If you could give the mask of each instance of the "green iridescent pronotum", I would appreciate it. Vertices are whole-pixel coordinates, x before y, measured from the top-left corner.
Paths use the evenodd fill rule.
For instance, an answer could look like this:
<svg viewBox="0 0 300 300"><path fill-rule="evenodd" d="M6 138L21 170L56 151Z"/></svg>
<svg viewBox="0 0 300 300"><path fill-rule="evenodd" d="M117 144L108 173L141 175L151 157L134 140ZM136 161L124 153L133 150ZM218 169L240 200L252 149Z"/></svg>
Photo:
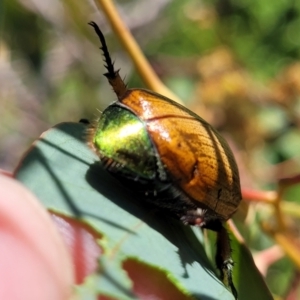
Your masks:
<svg viewBox="0 0 300 300"><path fill-rule="evenodd" d="M134 177L139 178L144 178L150 180L154 180L156 173L156 161L155 150L143 122L134 114L128 110L118 106L110 105L103 113L97 125L93 138L93 143L99 153L100 157L112 159L110 160L117 163L117 168L125 170Z"/></svg>

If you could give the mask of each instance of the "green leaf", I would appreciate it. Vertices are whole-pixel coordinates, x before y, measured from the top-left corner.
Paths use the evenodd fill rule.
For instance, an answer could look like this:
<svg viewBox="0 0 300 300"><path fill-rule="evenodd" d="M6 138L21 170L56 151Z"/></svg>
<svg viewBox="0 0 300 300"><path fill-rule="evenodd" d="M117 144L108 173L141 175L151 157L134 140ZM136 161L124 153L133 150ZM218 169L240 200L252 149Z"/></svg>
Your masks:
<svg viewBox="0 0 300 300"><path fill-rule="evenodd" d="M16 172L16 177L28 187L48 209L63 215L77 219L91 226L102 237L99 241L104 253L99 259L99 272L88 277L83 285L76 287L80 299L96 299L97 295L104 295L117 299L136 299L133 290L133 282L122 266L129 260L136 260L161 274L174 286L178 294L178 299L234 299L231 294L216 277L200 242L201 236L199 229L183 225L178 221L161 214L152 212L135 198L117 181L102 168L98 162L98 157L86 146L86 126L79 123L62 123L44 133L25 155Z"/></svg>
<svg viewBox="0 0 300 300"><path fill-rule="evenodd" d="M233 277L234 282L238 291L239 298L243 300L272 300L273 298L266 285L261 274L257 269L254 262L251 254L249 250L243 243L239 243L237 239L232 236L231 240L231 244L233 251L232 255L235 263Z"/></svg>

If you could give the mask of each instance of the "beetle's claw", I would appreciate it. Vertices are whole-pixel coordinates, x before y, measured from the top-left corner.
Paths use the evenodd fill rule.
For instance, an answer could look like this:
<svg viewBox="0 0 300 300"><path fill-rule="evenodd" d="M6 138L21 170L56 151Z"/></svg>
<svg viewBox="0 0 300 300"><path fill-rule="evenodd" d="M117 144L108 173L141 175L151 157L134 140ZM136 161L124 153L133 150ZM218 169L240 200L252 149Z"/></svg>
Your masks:
<svg viewBox="0 0 300 300"><path fill-rule="evenodd" d="M235 299L236 300L238 299L238 294L235 287L233 283L232 276L232 272L234 264L233 260L231 258L225 261L224 262L221 271L221 278L224 283L229 287Z"/></svg>
<svg viewBox="0 0 300 300"><path fill-rule="evenodd" d="M222 281L231 291L236 300L238 299L238 295L232 280L232 272L234 264L234 263L231 257L231 249L229 236L227 230L222 225L218 228L217 233L217 242L216 263L217 267L220 271L220 276Z"/></svg>

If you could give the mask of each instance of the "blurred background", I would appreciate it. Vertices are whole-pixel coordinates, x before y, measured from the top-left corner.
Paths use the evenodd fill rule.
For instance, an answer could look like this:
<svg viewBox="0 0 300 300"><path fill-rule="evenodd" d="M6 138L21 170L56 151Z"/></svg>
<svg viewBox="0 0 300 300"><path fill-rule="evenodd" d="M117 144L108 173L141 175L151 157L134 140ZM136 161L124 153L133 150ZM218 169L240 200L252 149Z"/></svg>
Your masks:
<svg viewBox="0 0 300 300"><path fill-rule="evenodd" d="M239 165L243 189L274 190L279 178L300 175L300 2L295 0L262 1L258 0L125 0L116 2L120 13L155 70L164 83L180 97L186 105L213 125L226 137L233 149ZM112 58L130 87L144 87L129 58L112 32L105 17L93 1L23 0L1 0L0 8L0 168L12 171L28 147L49 127L64 121L77 121L82 118L93 119L116 98L103 75L104 71L98 40L93 30L86 24L91 20L96 21L105 34ZM300 272L286 256L267 266L265 274L268 285L274 294L290 300L299 298ZM247 217L242 221L250 226L242 232L254 254L274 246L274 242L260 230L259 221L273 214L268 209L257 204L249 207ZM300 185L295 185L284 194L286 202L300 203ZM296 218L294 223L298 235L299 223Z"/></svg>

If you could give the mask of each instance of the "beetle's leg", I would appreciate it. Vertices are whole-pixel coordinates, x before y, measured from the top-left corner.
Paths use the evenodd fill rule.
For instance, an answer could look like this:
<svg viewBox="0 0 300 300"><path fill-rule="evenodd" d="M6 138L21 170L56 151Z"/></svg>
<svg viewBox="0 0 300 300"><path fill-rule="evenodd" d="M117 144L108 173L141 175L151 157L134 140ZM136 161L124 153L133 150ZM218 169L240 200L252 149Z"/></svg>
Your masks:
<svg viewBox="0 0 300 300"><path fill-rule="evenodd" d="M117 96L120 101L124 95L126 91L127 93L127 87L123 80L121 78L119 74L119 70L116 71L114 68L114 65L111 59L106 43L105 38L102 32L94 21L87 23L93 27L100 40L101 45L100 49L102 50L104 58L105 66L108 72L103 75L107 77L107 78L109 82Z"/></svg>
<svg viewBox="0 0 300 300"><path fill-rule="evenodd" d="M225 285L229 287L236 300L237 300L238 297L237 292L234 286L232 278L232 271L234 263L231 257L231 252L230 239L227 230L221 225L219 229L217 231L217 243L216 256L215 258L217 267L220 271L221 275L221 279Z"/></svg>

